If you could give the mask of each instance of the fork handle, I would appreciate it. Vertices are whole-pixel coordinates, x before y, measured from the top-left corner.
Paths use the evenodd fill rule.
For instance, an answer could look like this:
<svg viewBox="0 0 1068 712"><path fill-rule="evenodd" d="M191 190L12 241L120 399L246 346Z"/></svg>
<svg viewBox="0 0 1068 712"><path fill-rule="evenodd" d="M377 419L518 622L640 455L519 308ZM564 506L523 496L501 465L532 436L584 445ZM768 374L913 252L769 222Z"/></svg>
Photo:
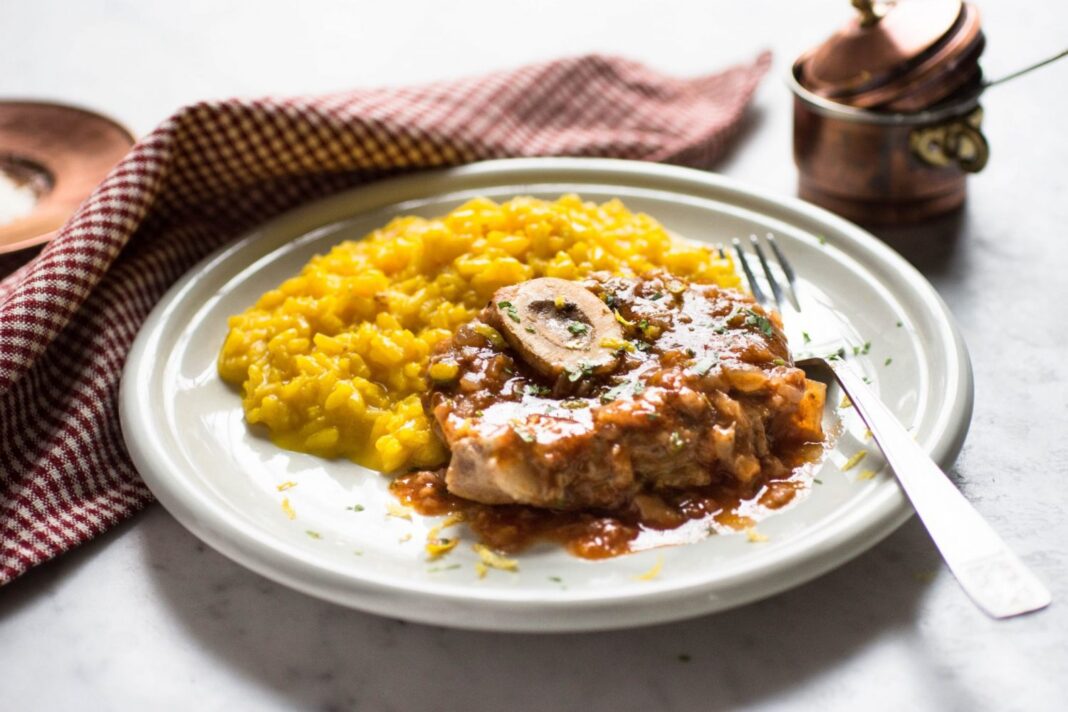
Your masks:
<svg viewBox="0 0 1068 712"><path fill-rule="evenodd" d="M1050 592L1017 557L906 430L872 390L845 364L830 364L841 385L867 426L946 563L964 590L980 608L994 618L1007 618L1043 608L1051 602Z"/></svg>

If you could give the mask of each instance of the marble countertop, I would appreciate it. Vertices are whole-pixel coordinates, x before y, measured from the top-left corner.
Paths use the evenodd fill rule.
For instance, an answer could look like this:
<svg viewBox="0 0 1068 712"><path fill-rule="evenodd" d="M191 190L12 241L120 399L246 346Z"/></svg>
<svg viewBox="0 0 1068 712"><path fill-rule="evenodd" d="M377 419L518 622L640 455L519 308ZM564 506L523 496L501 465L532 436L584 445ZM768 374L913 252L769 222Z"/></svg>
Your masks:
<svg viewBox="0 0 1068 712"><path fill-rule="evenodd" d="M273 584L209 550L156 505L106 535L0 589L0 679L5 709L198 709L553 710L823 709L1062 710L1068 687L1068 524L1063 483L1068 473L1068 381L1063 364L1068 338L1059 307L1068 302L1068 146L1063 137L1068 63L991 91L983 124L994 151L988 168L972 179L965 212L923 228L879 233L929 277L958 319L971 351L976 374L976 405L971 434L951 474L965 494L1054 591L1055 604L1042 613L1006 622L990 621L967 601L915 519L858 559L800 588L737 610L680 623L619 632L553 636L474 633L407 624L336 607ZM850 13L846 0L715 2L443 2L402 0L386 3L264 1L242 3L38 0L0 8L0 96L53 98L105 110L143 134L183 102L218 96L317 92L361 85L427 80L588 50L625 54L677 73L697 73L750 57L763 45L776 50L776 67L758 94L750 126L719 171L782 194L793 195L796 175L790 159L790 104L781 76L793 55L821 38ZM980 0L989 41L984 64L992 77L1063 47L1068 5L1047 4L1041 17L1007 0Z"/></svg>

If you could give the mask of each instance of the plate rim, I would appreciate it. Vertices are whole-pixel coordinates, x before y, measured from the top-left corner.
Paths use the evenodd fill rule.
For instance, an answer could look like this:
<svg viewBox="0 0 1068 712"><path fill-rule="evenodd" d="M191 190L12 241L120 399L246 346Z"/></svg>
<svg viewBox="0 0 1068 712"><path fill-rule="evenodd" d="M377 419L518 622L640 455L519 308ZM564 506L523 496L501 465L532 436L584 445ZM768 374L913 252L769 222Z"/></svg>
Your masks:
<svg viewBox="0 0 1068 712"><path fill-rule="evenodd" d="M715 200L747 208L815 234L831 229L846 239L838 248L854 247L876 259L862 261L869 270L877 266L891 267L912 297L919 298L952 350L943 356L955 360L955 397L922 445L945 465L958 455L970 424L974 398L974 380L968 351L951 313L926 278L900 255L859 226L799 199L777 195L730 178L690 168L616 159L572 158L525 158L493 160L393 178L349 189L309 203L265 221L206 256L171 287L146 318L127 357L120 386L120 421L126 446L139 473L158 500L189 531L227 557L268 578L311 595L346 606L425 623L486 630L515 631L575 631L630 627L690 617L742 605L796 587L863 553L890 534L911 516L912 509L899 487L888 488L872 517L853 524L865 537L843 525L795 552L780 552L775 565L744 568L730 577L684 584L652 581L640 590L547 596L540 592L487 589L442 590L413 579L404 587L355 571L304 560L288 542L266 539L250 522L236 521L217 503L198 493L162 452L153 452L154 435L146 421L134 417L139 408L137 384L147 383L152 373L151 360L144 357L161 338L155 326L183 304L181 297L195 285L199 275L261 237L265 230L323 209L326 202L342 200L356 192L387 195L423 185L422 198L464 190L463 180L495 177L512 185L556 183L566 181L611 183L610 177L631 188L642 178L665 184L656 188L693 197L695 192L672 189L671 185L710 188ZM441 607L465 607L475 603L488 614L484 620L449 620ZM723 590L736 592L725 602L712 596L695 608L674 608L668 604ZM544 619L576 608L578 614L554 622ZM610 615L623 607L631 607L630 618ZM596 608L602 615L582 617ZM746 592L763 578L764 584Z"/></svg>

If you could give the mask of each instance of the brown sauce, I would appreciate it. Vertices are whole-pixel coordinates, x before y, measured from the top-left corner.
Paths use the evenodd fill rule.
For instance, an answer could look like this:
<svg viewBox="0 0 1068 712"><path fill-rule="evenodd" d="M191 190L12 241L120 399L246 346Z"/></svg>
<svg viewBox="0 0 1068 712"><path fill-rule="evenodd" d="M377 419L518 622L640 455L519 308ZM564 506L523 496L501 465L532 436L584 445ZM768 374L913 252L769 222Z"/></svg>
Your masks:
<svg viewBox="0 0 1068 712"><path fill-rule="evenodd" d="M393 493L420 514L461 516L483 545L504 552L518 552L537 542L554 542L581 558L600 559L658 546L689 542L714 533L747 529L769 512L788 506L811 482L811 463L822 453L824 390L793 365L778 316L762 309L746 295L657 273L635 278L596 276L579 286L535 281L499 292L476 320L461 328L430 360L445 376L436 380L424 403L453 454L447 470L409 474L394 481ZM613 360L602 373L599 351L581 351L586 365L576 371L569 348L582 337L601 346ZM544 303L565 328L532 308Z"/></svg>
<svg viewBox="0 0 1068 712"><path fill-rule="evenodd" d="M588 510L564 511L521 505L487 505L458 497L447 492L443 470L414 472L398 477L391 485L391 490L403 504L424 515L432 516L452 514L461 516L481 543L505 553L517 553L539 542L552 542L562 546L573 555L587 559L605 559L652 546L676 543L670 537L658 535L676 530L692 521L702 524L705 535L752 527L764 515L787 506L809 487L811 465L818 461L823 452L823 444L805 444L789 453L790 476L770 480L754 492L743 492L720 484L640 495L624 509L615 511ZM641 536L642 546L636 545Z"/></svg>

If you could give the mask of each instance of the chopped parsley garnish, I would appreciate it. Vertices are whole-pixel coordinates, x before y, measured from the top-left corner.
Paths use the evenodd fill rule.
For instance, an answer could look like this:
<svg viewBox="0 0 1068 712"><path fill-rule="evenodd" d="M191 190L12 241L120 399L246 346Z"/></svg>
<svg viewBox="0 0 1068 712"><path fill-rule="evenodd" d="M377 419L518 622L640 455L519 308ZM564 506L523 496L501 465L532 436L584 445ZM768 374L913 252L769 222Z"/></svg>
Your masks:
<svg viewBox="0 0 1068 712"><path fill-rule="evenodd" d="M512 429L520 439L527 443L533 443L535 439L534 435L528 431L523 428L513 424Z"/></svg>
<svg viewBox="0 0 1068 712"><path fill-rule="evenodd" d="M827 244L827 240L825 236L821 235L820 234L817 238L820 245L825 245Z"/></svg>
<svg viewBox="0 0 1068 712"><path fill-rule="evenodd" d="M581 322L573 321L568 324L567 328L570 333L574 335L583 335L589 332L589 326L586 324Z"/></svg>
<svg viewBox="0 0 1068 712"><path fill-rule="evenodd" d="M899 328L903 327L903 322L901 321L897 321L895 325Z"/></svg>
<svg viewBox="0 0 1068 712"><path fill-rule="evenodd" d="M498 307L505 311L508 317L515 322L519 324L520 320L516 308L511 302L505 301L498 302Z"/></svg>
<svg viewBox="0 0 1068 712"><path fill-rule="evenodd" d="M569 382L576 382L584 376L588 376L592 374L593 370L593 366L587 362L583 362L576 368L569 369L566 371Z"/></svg>
<svg viewBox="0 0 1068 712"><path fill-rule="evenodd" d="M769 337L773 335L773 327L771 321L766 317L758 313L751 309L746 309L747 316L744 323L748 326L756 326L764 335Z"/></svg>
<svg viewBox="0 0 1068 712"><path fill-rule="evenodd" d="M530 334L536 333L536 331L533 327L527 326L525 328L526 333L532 333Z"/></svg>
<svg viewBox="0 0 1068 712"><path fill-rule="evenodd" d="M461 568L461 564L456 563L446 566L436 566L428 568L427 571L429 573L435 573L444 571L455 570Z"/></svg>
<svg viewBox="0 0 1068 712"><path fill-rule="evenodd" d="M314 539L321 539L322 535L319 532L311 530L306 530L306 534L310 537Z"/></svg>
<svg viewBox="0 0 1068 712"><path fill-rule="evenodd" d="M865 342L863 346L853 346L852 349L854 355L860 355L869 353L871 346L871 341Z"/></svg>
<svg viewBox="0 0 1068 712"><path fill-rule="evenodd" d="M600 396L600 401L605 404L609 403L624 396L627 390L630 388L635 396L640 395L645 389L645 385L640 381L635 381L631 382L627 381L616 385L611 388Z"/></svg>
<svg viewBox="0 0 1068 712"><path fill-rule="evenodd" d="M780 358L775 358L772 362L774 365L779 366L784 366L786 361Z"/></svg>
<svg viewBox="0 0 1068 712"><path fill-rule="evenodd" d="M705 375L714 367L718 364L718 358L714 356L707 356L698 360L692 367L692 371L699 375Z"/></svg>
<svg viewBox="0 0 1068 712"><path fill-rule="evenodd" d="M692 358L696 356L696 352L692 348L688 348L684 351L688 357Z"/></svg>
<svg viewBox="0 0 1068 712"><path fill-rule="evenodd" d="M807 344L811 343L811 338L807 331L802 331L803 343Z"/></svg>
<svg viewBox="0 0 1068 712"><path fill-rule="evenodd" d="M888 366L891 365L892 361L892 357L888 357L885 359L884 366Z"/></svg>
<svg viewBox="0 0 1068 712"><path fill-rule="evenodd" d="M644 331L649 327L649 323L647 319L642 319L639 323L638 325L641 330Z"/></svg>
<svg viewBox="0 0 1068 712"><path fill-rule="evenodd" d="M644 352L648 351L652 347L648 343L641 341L634 341L634 345L637 350Z"/></svg>
<svg viewBox="0 0 1068 712"><path fill-rule="evenodd" d="M816 484L822 485L823 483L823 481L822 480L818 478L814 478L813 481Z"/></svg>
<svg viewBox="0 0 1068 712"><path fill-rule="evenodd" d="M547 395L551 393L551 389L547 387L536 384L531 384L529 383L524 386L524 395L539 396Z"/></svg>
<svg viewBox="0 0 1068 712"><path fill-rule="evenodd" d="M555 583L562 583L563 581L561 577L557 576L549 576L548 579L549 580Z"/></svg>
<svg viewBox="0 0 1068 712"><path fill-rule="evenodd" d="M614 386L600 396L600 401L605 404L609 403L621 397L630 384L625 382Z"/></svg>
<svg viewBox="0 0 1068 712"><path fill-rule="evenodd" d="M361 512L365 509L363 505L359 504L354 505L346 508L346 510L356 512Z"/></svg>
<svg viewBox="0 0 1068 712"><path fill-rule="evenodd" d="M827 361L831 361L842 360L845 356L845 352L844 348L840 348L840 349L830 354L825 357Z"/></svg>
<svg viewBox="0 0 1068 712"><path fill-rule="evenodd" d="M654 301L658 300L663 297L663 293L659 292L655 292L650 298L651 301Z"/></svg>
<svg viewBox="0 0 1068 712"><path fill-rule="evenodd" d="M617 296L613 293L605 293L602 298L605 303L610 309L615 307L617 303Z"/></svg>
<svg viewBox="0 0 1068 712"><path fill-rule="evenodd" d="M712 331L717 334L722 334L726 332L728 328L724 325L722 325L717 327Z"/></svg>
<svg viewBox="0 0 1068 712"><path fill-rule="evenodd" d="M587 401L580 399L571 399L562 401L561 404L564 408L571 409L580 409L589 407L589 403Z"/></svg>

